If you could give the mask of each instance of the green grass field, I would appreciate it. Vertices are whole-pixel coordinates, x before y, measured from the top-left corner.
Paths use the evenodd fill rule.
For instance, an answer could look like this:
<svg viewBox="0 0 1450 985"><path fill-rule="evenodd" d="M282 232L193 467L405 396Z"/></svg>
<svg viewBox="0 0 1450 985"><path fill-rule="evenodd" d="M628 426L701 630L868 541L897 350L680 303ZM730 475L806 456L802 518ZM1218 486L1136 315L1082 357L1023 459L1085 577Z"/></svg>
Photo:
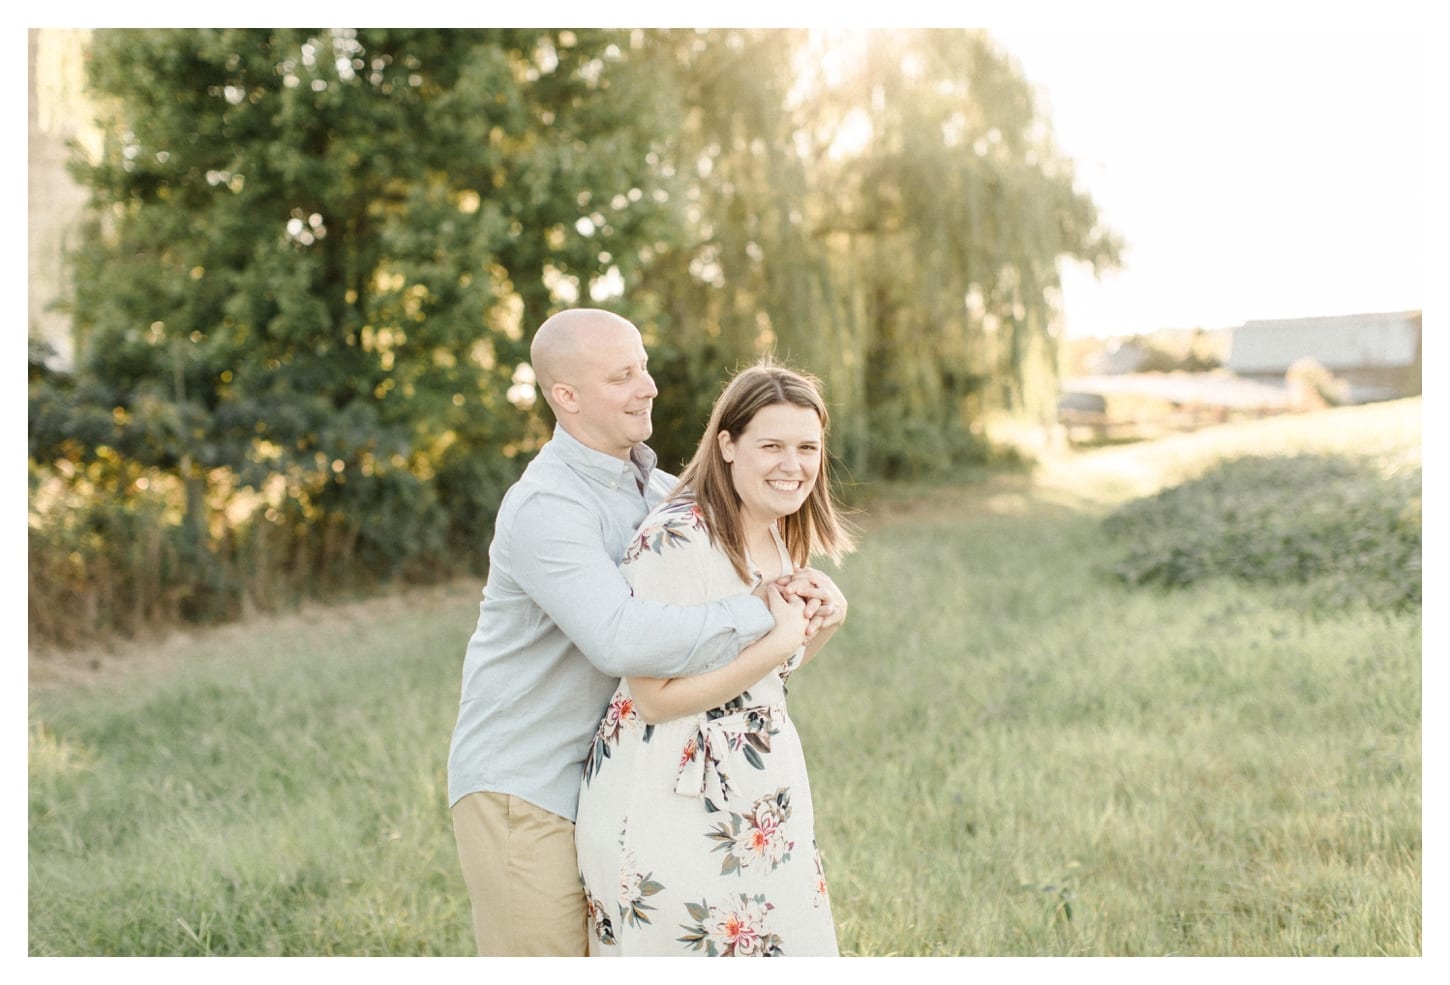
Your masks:
<svg viewBox="0 0 1450 985"><path fill-rule="evenodd" d="M1101 520L1116 505L1192 475L1226 454L1419 446L1419 401L1413 401L1238 426L1056 460L1027 480L880 489L863 517L863 547L837 573L852 603L849 622L822 657L792 681L792 705L810 760L818 826L843 952L854 955L1361 956L1421 954L1421 615L1351 604L1309 615L1291 590L1220 579L1174 591L1128 587L1105 575L1112 553ZM32 655L29 742L29 954L40 955L468 955L473 943L446 810L445 762L464 644L473 626L479 585L470 583L94 652Z"/></svg>

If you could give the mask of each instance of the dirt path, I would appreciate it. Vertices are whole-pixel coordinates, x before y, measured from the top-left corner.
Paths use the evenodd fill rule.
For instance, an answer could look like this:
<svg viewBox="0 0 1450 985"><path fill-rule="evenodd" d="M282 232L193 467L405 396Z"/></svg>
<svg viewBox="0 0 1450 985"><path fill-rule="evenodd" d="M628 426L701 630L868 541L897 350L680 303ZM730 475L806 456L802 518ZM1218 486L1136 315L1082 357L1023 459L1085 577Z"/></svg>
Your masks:
<svg viewBox="0 0 1450 985"><path fill-rule="evenodd" d="M212 649L225 650L230 642L241 643L264 627L270 634L285 635L289 629L314 632L334 624L340 632L363 621L387 618L391 614L454 613L476 604L482 584L477 579L466 579L429 587L398 590L363 600L329 603L307 602L294 612L260 614L236 623L217 626L178 628L140 638L73 648L30 651L28 669L31 695L64 688L100 685L123 676L163 674L194 653L198 641L204 638Z"/></svg>

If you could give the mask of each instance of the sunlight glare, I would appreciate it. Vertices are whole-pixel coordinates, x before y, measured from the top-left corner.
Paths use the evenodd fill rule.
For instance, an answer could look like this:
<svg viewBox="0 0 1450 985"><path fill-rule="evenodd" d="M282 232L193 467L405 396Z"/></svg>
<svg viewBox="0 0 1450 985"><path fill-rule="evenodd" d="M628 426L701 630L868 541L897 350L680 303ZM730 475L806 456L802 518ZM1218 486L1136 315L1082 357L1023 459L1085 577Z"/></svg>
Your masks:
<svg viewBox="0 0 1450 985"><path fill-rule="evenodd" d="M864 150L874 137L874 131L869 115L862 107L852 108L842 121L828 150L829 157L837 158L850 157Z"/></svg>

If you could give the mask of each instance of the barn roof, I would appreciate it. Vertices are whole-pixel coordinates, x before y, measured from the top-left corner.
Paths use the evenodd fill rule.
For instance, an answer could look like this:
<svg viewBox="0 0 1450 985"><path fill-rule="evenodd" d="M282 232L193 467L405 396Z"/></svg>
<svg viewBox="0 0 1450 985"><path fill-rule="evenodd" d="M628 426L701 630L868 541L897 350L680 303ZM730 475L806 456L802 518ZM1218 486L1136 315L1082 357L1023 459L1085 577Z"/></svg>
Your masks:
<svg viewBox="0 0 1450 985"><path fill-rule="evenodd" d="M1409 311L1295 319L1249 321L1232 333L1225 365L1236 373L1282 373L1300 358L1312 358L1330 371L1369 368L1393 368L1413 365L1420 349L1421 311Z"/></svg>

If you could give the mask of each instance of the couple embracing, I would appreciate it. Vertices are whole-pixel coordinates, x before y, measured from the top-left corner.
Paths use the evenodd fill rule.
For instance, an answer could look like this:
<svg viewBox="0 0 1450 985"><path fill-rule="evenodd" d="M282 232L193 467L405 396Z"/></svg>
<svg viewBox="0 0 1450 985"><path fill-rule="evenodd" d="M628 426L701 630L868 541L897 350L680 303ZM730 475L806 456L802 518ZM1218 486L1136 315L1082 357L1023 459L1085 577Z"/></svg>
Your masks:
<svg viewBox="0 0 1450 985"><path fill-rule="evenodd" d="M825 441L828 415L817 384L811 377L766 362L736 374L716 401L697 450L678 480L658 470L648 445L655 388L639 332L629 321L601 309L574 309L548 318L532 340L531 365L557 421L553 436L505 496L496 521L479 621L466 651L460 707L448 763L449 802L480 955L835 955L837 948L800 740L786 710L786 681L824 646L845 619L848 602L830 577L809 565L815 555L837 560L853 546L829 490Z"/></svg>

